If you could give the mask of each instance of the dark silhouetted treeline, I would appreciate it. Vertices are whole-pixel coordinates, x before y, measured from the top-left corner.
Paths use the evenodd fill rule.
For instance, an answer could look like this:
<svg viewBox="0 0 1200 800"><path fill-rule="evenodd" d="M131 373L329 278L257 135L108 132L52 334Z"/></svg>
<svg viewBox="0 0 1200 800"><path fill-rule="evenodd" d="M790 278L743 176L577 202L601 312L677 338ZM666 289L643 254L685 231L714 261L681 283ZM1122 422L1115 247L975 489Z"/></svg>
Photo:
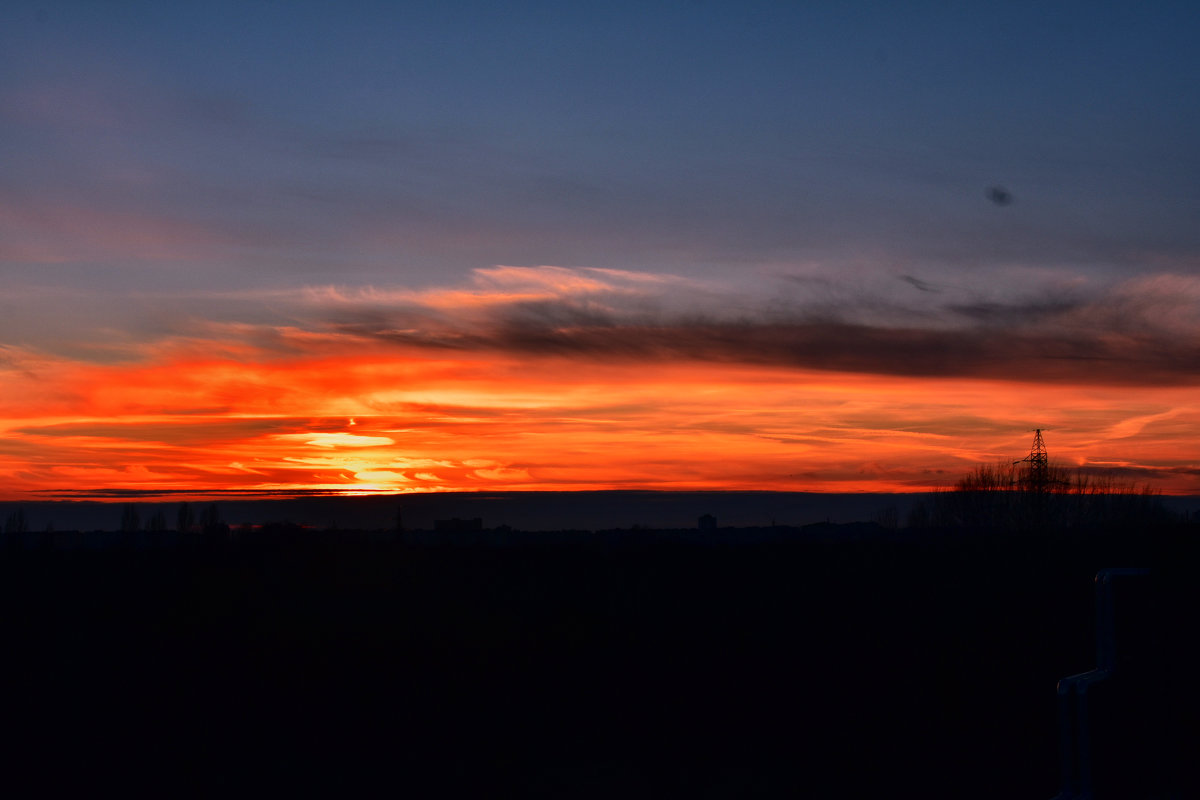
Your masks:
<svg viewBox="0 0 1200 800"><path fill-rule="evenodd" d="M1151 622L1168 645L1193 635L1197 529L1174 521L1124 531L1107 528L1012 533L964 529L902 531L871 524L708 531L625 531L523 535L497 532L382 536L360 531L316 532L286 523L194 534L177 547L0 549L0 624L7 782L33 781L44 793L115 788L125 796L258 795L296 791L354 796L381 791L409 796L638 797L860 797L910 793L921 797L1050 798L1059 788L1055 682L1093 667L1093 576L1101 566L1151 567L1170 591ZM1180 748L1199 745L1191 728L1175 732ZM1172 786L1186 786L1163 758Z"/></svg>
<svg viewBox="0 0 1200 800"><path fill-rule="evenodd" d="M1138 487L1112 478L1051 464L1035 481L1023 464L981 465L956 482L952 489L939 492L914 506L907 519L908 527L958 528L1015 532L1073 530L1077 531L1128 530L1169 523L1176 516L1166 509L1159 494L1147 486Z"/></svg>

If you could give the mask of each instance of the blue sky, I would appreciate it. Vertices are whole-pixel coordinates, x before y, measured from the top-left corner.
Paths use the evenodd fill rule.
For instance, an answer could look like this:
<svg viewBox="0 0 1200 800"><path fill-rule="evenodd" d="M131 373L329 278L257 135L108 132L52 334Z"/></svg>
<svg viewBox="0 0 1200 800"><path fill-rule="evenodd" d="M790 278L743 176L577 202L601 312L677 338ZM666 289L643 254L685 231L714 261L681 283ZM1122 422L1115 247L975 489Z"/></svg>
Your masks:
<svg viewBox="0 0 1200 800"><path fill-rule="evenodd" d="M1196 263L1200 123L1194 17L1184 5L891 4L605 4L589 10L563 4L173 3L6 3L0 43L5 274L18 282L117 285L164 289L324 283L429 285L496 264L584 266L669 272L720 278L814 269L986 280L994 268L1075 269L1092 276ZM990 185L1004 185L1016 202L1001 209L984 195ZM95 231L125 225L141 234Z"/></svg>

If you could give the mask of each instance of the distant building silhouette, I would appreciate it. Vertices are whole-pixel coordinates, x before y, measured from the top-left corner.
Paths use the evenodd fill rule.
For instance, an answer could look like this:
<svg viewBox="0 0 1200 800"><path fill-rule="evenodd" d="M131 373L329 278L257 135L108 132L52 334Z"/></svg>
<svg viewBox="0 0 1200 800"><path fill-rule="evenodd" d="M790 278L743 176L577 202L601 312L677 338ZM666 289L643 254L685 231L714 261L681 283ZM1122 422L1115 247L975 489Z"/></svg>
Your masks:
<svg viewBox="0 0 1200 800"><path fill-rule="evenodd" d="M452 518L453 519L435 520L434 525L435 531L444 532L477 531L481 531L483 527L481 518L466 519Z"/></svg>
<svg viewBox="0 0 1200 800"><path fill-rule="evenodd" d="M698 528L701 530L715 530L717 527L717 521L715 516L706 513L698 518Z"/></svg>

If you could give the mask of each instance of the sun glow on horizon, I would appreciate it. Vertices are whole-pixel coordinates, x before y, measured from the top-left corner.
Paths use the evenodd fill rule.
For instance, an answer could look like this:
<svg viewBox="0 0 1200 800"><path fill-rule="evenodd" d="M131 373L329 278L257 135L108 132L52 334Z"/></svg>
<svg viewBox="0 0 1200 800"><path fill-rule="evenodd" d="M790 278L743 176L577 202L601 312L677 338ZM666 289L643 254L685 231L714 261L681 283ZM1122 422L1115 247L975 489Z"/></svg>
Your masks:
<svg viewBox="0 0 1200 800"><path fill-rule="evenodd" d="M1020 456L1028 446L1026 430L1036 424L1054 431L1049 440L1055 459L1088 465L1119 464L1127 473L1150 464L1162 471L1156 488L1181 493L1200 490L1178 437L1200 427L1200 411L1187 388L1143 390L1134 404L1120 388L1062 387L1036 410L1027 409L1028 385L999 381L907 378L732 364L579 364L566 359L362 351L333 358L326 354L215 361L166 356L152 363L100 365L59 361L45 364L40 375L7 374L11 389L0 402L4 498L102 495L112 491L204 497L322 492L348 494L502 490L662 489L669 490L923 491L946 486L977 464Z"/></svg>

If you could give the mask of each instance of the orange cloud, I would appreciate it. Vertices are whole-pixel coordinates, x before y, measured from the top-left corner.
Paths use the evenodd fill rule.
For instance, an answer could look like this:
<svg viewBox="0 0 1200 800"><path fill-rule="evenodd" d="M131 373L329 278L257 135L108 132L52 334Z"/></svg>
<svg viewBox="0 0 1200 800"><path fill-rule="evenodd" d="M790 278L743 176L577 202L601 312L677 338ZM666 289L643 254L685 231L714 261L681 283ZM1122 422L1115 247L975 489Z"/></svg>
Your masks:
<svg viewBox="0 0 1200 800"><path fill-rule="evenodd" d="M1054 458L1077 464L1112 463L1145 475L1166 491L1200 491L1198 463L1181 444L1200 430L1200 408L1187 389L1164 387L1142 390L1134 403L1120 388L1059 386L1051 394L1032 384L957 378L922 379L731 364L580 362L569 358L437 353L346 343L335 358L324 341L313 356L244 351L236 358L200 359L194 345L163 347L161 357L147 363L99 365L44 358L10 361L4 376L10 389L0 400L0 468L7 497L128 491L196 496L316 491L348 493L472 490L628 488L841 491L914 491L947 485L974 465L1024 456L1032 427L1045 427Z"/></svg>

